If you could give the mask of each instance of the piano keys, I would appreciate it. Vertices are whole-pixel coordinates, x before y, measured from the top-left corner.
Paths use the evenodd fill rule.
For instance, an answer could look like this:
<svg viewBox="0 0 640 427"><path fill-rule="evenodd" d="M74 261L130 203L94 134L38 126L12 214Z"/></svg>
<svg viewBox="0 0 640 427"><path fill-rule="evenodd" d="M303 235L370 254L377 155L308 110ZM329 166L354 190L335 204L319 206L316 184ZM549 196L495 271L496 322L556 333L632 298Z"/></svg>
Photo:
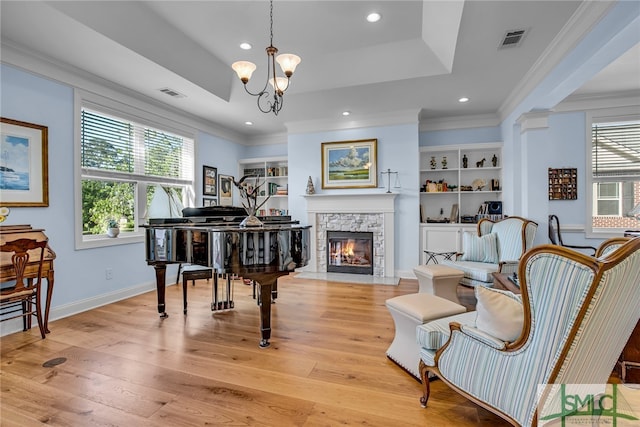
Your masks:
<svg viewBox="0 0 640 427"><path fill-rule="evenodd" d="M259 288L260 330L261 334L260 347L268 347L271 331L270 323L272 298L277 298L277 278L307 264L309 258L310 226L301 226L285 218L271 222L267 219L263 227L239 227L238 216L231 219L205 219L201 217L191 222L186 218L165 221L153 219L146 228L146 262L155 267L158 303L158 308L161 318L166 318L165 293L166 265L173 263L189 263L214 268L216 273L235 274L247 279L254 280Z"/></svg>
<svg viewBox="0 0 640 427"><path fill-rule="evenodd" d="M42 272L42 278L46 279L46 294L45 309L43 319L45 332L49 334L48 322L52 295L54 284L54 267L53 262L56 257L55 252L47 245L45 251ZM40 241L48 239L43 229L34 229L29 225L4 225L0 227L0 246L6 242L14 241L22 238L33 239ZM3 281L15 280L15 274L9 253L2 253L0 260L0 276ZM30 279L36 278L38 270L38 258L34 256L30 256L30 260L25 270L25 278Z"/></svg>

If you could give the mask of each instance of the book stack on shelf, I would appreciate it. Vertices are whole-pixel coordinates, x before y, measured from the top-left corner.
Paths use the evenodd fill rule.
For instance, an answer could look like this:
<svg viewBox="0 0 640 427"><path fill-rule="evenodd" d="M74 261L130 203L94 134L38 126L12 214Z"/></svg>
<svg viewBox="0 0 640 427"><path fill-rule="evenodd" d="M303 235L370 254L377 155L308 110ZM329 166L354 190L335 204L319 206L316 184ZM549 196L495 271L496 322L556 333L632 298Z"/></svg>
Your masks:
<svg viewBox="0 0 640 427"><path fill-rule="evenodd" d="M276 195L279 195L284 196L288 195L288 186L278 186L276 190Z"/></svg>
<svg viewBox="0 0 640 427"><path fill-rule="evenodd" d="M263 168L245 168L243 172L244 177L245 176L251 176L264 177L265 175L265 169Z"/></svg>
<svg viewBox="0 0 640 427"><path fill-rule="evenodd" d="M476 222L483 218L486 218L492 221L498 221L504 218L504 216L502 213L502 203L498 201L495 202L489 201L481 205L476 216Z"/></svg>
<svg viewBox="0 0 640 427"><path fill-rule="evenodd" d="M269 208L269 215L272 216L284 216L288 215L288 210L284 209L271 208L270 210Z"/></svg>
<svg viewBox="0 0 640 427"><path fill-rule="evenodd" d="M267 170L267 176L272 176L270 177L279 176L288 176L288 167L286 166L282 166L278 167L268 167Z"/></svg>

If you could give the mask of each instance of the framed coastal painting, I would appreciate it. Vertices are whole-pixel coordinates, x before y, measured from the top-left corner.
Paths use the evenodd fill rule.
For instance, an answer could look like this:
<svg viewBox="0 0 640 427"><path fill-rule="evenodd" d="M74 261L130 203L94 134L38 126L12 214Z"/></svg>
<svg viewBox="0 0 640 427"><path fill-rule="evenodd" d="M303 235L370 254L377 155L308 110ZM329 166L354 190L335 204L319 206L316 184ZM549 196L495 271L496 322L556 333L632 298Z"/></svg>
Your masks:
<svg viewBox="0 0 640 427"><path fill-rule="evenodd" d="M203 165L203 195L208 196L217 196L217 191L218 185L217 168L209 166Z"/></svg>
<svg viewBox="0 0 640 427"><path fill-rule="evenodd" d="M331 142L322 143L322 189L345 188L370 188L377 187L377 139Z"/></svg>
<svg viewBox="0 0 640 427"><path fill-rule="evenodd" d="M48 194L48 127L2 117L0 121L0 199L3 206L12 207L45 207L49 205Z"/></svg>
<svg viewBox="0 0 640 427"><path fill-rule="evenodd" d="M228 175L224 175L220 174L219 177L219 204L222 206L229 206L233 205L233 177Z"/></svg>

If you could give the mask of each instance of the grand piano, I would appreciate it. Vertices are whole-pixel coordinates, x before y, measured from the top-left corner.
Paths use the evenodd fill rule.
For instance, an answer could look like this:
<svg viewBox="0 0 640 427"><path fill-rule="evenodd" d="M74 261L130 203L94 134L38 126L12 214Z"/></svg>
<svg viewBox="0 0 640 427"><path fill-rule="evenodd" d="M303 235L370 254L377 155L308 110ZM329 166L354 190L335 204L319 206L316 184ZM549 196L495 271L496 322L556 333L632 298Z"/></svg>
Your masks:
<svg viewBox="0 0 640 427"><path fill-rule="evenodd" d="M240 227L240 223L246 216L244 209L235 207L225 207L215 206L202 208L184 208L182 218L160 219L151 219L145 227L146 262L155 268L158 304L158 311L162 319L168 317L165 308L165 295L166 265L176 263L189 263L213 268L218 275L231 273L253 281L259 288L258 298L260 310L260 347L268 347L271 333L271 300L277 296L277 278L308 264L309 254L309 226L302 226L288 217L267 217L261 218L264 223L262 227ZM216 309L212 303L212 310Z"/></svg>

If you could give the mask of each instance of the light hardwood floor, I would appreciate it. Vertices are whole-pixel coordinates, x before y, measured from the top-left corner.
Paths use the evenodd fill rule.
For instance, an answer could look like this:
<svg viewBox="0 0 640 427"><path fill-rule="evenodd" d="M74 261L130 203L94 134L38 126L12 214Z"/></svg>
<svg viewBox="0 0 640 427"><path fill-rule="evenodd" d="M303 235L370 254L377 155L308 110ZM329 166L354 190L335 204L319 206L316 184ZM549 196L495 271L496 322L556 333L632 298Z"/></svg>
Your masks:
<svg viewBox="0 0 640 427"><path fill-rule="evenodd" d="M189 287L189 314L183 316L181 286L167 287L167 319L161 320L156 312L156 293L152 292L50 323L51 333L42 341L35 329L1 337L1 426L27 426L44 424L56 426L202 426L206 425L319 426L352 425L383 426L490 426L508 425L497 417L463 398L439 381L432 382L432 395L427 409L420 408L421 385L386 357L385 352L394 335L394 324L384 304L387 298L417 291L417 281L401 281L399 286L350 284L300 279L290 276L279 279L279 296L273 307L271 348L258 348L258 310L251 296L251 287L235 281L235 310L213 313L209 310L211 285L203 280ZM66 358L65 362L53 367L43 367L43 363L56 358Z"/></svg>

